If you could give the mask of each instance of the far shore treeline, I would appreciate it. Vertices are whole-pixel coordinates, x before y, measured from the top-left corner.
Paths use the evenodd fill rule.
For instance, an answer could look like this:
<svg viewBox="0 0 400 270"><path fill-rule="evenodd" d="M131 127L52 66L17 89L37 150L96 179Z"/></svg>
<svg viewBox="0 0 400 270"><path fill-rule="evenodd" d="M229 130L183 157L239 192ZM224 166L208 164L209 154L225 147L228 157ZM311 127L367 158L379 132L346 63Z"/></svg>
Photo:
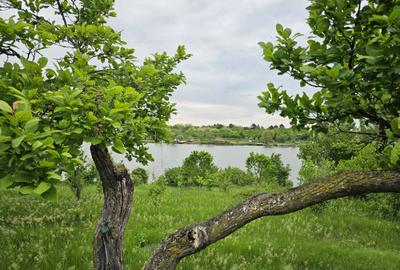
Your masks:
<svg viewBox="0 0 400 270"><path fill-rule="evenodd" d="M272 125L265 127L253 123L249 126L240 126L232 124L227 125L219 124L196 126L189 124L177 124L169 126L172 134L173 142L178 143L218 144L245 145L297 145L302 142L306 141L311 137L308 131L291 128L286 128L283 124L277 125Z"/></svg>

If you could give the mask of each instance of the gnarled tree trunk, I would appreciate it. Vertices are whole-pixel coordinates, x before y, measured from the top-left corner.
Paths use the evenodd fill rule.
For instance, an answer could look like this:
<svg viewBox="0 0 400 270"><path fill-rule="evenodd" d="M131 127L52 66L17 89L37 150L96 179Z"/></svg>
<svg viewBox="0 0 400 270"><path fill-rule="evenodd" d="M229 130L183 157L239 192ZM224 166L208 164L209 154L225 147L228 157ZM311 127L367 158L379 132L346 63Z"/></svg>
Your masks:
<svg viewBox="0 0 400 270"><path fill-rule="evenodd" d="M373 171L369 172L344 172L335 174L324 178L317 182L307 184L279 193L262 193L249 198L215 217L207 221L201 223L189 225L173 233L163 240L160 245L154 252L147 263L143 268L145 270L168 270L175 269L180 260L185 257L195 253L230 234L241 227L254 220L263 216L272 215L281 215L299 210L324 201L341 197L357 195L366 193L387 192L400 192L400 173L393 171Z"/></svg>
<svg viewBox="0 0 400 270"><path fill-rule="evenodd" d="M90 149L93 160L99 173L102 184L104 196L104 203L100 220L97 225L94 240L93 261L95 270L119 270L124 268L122 249L122 244L124 229L129 217L131 209L133 189L133 184L129 175L126 169L123 165L115 167L106 147L99 145L91 145Z"/></svg>

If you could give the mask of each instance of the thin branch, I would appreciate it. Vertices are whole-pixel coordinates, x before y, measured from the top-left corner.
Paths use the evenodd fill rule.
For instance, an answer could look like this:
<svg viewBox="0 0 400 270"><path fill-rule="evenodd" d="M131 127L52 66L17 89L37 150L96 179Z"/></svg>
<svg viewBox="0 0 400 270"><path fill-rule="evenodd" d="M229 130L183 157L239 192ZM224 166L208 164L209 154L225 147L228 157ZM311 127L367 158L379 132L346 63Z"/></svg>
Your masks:
<svg viewBox="0 0 400 270"><path fill-rule="evenodd" d="M56 0L59 11L65 26L66 26L68 25L66 20L65 15L59 0Z"/></svg>

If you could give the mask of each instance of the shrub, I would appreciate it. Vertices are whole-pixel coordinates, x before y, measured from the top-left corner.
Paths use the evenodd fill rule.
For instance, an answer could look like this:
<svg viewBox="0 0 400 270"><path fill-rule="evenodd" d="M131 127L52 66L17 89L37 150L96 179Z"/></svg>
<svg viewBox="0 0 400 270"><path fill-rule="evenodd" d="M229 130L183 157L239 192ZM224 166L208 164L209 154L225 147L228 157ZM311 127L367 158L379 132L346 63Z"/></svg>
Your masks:
<svg viewBox="0 0 400 270"><path fill-rule="evenodd" d="M249 173L250 173L260 182L264 181L269 182L275 182L281 186L291 186L291 183L288 178L290 170L289 165L284 165L281 159L279 154L274 153L269 157L263 154L251 152L249 156L246 161L246 167Z"/></svg>
<svg viewBox="0 0 400 270"><path fill-rule="evenodd" d="M161 204L162 196L166 189L166 185L164 181L161 179L158 180L150 184L149 195L150 201L152 204L157 206Z"/></svg>
<svg viewBox="0 0 400 270"><path fill-rule="evenodd" d="M181 167L174 167L176 168L172 168L166 169L162 177L163 177L163 179L168 186L179 186L183 185L184 180L183 179L182 171Z"/></svg>
<svg viewBox="0 0 400 270"><path fill-rule="evenodd" d="M316 178L320 177L325 176L331 173L335 170L335 165L333 161L329 160L321 160L319 164L315 164L312 160L308 159L304 160L302 160L302 165L299 171L299 174L298 179L300 184L302 184L314 181Z"/></svg>
<svg viewBox="0 0 400 270"><path fill-rule="evenodd" d="M244 171L239 168L235 167L228 167L224 169L223 169L218 172L218 181L222 183L228 183L233 185L244 186L253 184L255 182L255 178L249 173L244 172Z"/></svg>
<svg viewBox="0 0 400 270"><path fill-rule="evenodd" d="M144 168L136 168L131 171L131 178L134 182L136 185L143 184L147 184L148 182L149 176L147 172Z"/></svg>
<svg viewBox="0 0 400 270"><path fill-rule="evenodd" d="M202 179L206 179L212 174L218 171L218 169L213 162L213 158L211 154L205 151L193 151L184 161L182 167L181 166L183 184L184 186L197 185L201 185Z"/></svg>

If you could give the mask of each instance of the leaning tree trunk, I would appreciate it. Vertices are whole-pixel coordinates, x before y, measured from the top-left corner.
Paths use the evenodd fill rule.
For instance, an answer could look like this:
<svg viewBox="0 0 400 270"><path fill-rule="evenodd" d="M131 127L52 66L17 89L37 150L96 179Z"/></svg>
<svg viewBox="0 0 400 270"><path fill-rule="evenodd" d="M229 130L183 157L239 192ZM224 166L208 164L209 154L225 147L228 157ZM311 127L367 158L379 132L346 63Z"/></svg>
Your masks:
<svg viewBox="0 0 400 270"><path fill-rule="evenodd" d="M160 245L154 252L147 263L143 268L145 270L174 270L181 259L197 252L217 241L227 236L248 223L263 216L272 215L281 215L296 211L327 200L348 196L377 192L400 192L400 173L393 171L375 171L373 172L345 172L339 173L323 178L319 181L300 186L281 193L262 193L249 198L215 217L207 221L201 223L189 225L173 233L163 240Z"/></svg>
<svg viewBox="0 0 400 270"><path fill-rule="evenodd" d="M106 147L99 145L91 145L90 149L93 160L99 173L102 184L104 196L104 203L101 216L96 228L94 240L93 261L95 270L119 270L124 268L123 259L122 244L124 229L129 217L131 209L133 189L133 183L124 165L115 167Z"/></svg>

